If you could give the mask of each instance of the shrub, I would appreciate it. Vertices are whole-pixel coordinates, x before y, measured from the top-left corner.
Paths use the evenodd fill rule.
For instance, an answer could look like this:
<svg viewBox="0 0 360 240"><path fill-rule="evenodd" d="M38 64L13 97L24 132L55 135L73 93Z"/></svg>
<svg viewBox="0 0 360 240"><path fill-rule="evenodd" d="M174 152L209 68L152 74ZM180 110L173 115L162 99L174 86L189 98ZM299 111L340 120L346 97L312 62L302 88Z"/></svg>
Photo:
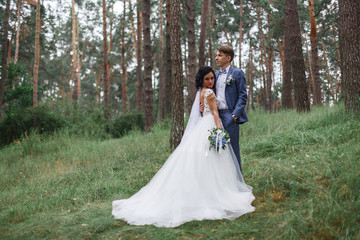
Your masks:
<svg viewBox="0 0 360 240"><path fill-rule="evenodd" d="M145 118L143 113L134 111L129 113L123 114L119 117L114 120L113 125L111 131L112 136L116 138L123 136L123 135L132 130L138 129L143 130L144 130L145 122Z"/></svg>
<svg viewBox="0 0 360 240"><path fill-rule="evenodd" d="M33 128L33 117L35 113L37 116L37 129L39 133L51 133L65 126L65 119L60 115L56 114L51 111L50 107L43 105L41 105L33 111L31 108L26 108L15 112L11 112L5 115L4 119L0 123L0 147L8 144L15 140L20 139L26 132L30 133Z"/></svg>

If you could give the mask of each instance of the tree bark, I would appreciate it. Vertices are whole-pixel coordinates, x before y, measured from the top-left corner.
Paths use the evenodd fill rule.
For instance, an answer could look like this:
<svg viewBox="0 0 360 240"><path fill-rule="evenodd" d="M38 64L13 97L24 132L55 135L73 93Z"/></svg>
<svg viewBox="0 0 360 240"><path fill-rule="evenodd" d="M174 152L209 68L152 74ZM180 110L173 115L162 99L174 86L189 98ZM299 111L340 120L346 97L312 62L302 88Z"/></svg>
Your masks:
<svg viewBox="0 0 360 240"><path fill-rule="evenodd" d="M172 103L172 96L171 92L172 86L172 76L171 55L171 43L170 38L171 26L170 22L171 18L170 5L170 0L166 0L166 34L165 38L166 38L165 54L166 58L165 67L165 80L166 78L165 90L164 113L164 117L168 117L171 115Z"/></svg>
<svg viewBox="0 0 360 240"><path fill-rule="evenodd" d="M293 108L292 97L292 77L291 56L291 52L290 33L290 29L291 25L290 24L289 19L285 18L284 40L284 64L283 62L284 68L283 88L282 95L282 108L285 109L289 109Z"/></svg>
<svg viewBox="0 0 360 240"><path fill-rule="evenodd" d="M165 84L164 70L163 61L163 56L164 58L163 49L164 36L163 23L163 13L162 15L163 7L163 0L160 0L159 10L160 18L159 26L160 30L159 49L159 102L158 107L157 122L159 122L163 119L164 115L164 104Z"/></svg>
<svg viewBox="0 0 360 240"><path fill-rule="evenodd" d="M187 27L188 49L188 64L187 85L188 94L187 101L187 105L186 105L188 114L191 110L192 104L195 98L196 92L195 86L196 64L196 56L195 33L195 17L194 0L188 0L187 3Z"/></svg>
<svg viewBox="0 0 360 240"><path fill-rule="evenodd" d="M150 0L143 0L143 7L142 11L143 19L143 32L144 40L143 44L144 54L144 89L145 93L144 98L145 120L145 131L149 131L151 126L152 126L154 121L153 110L153 99L152 76L152 69L151 48L150 25Z"/></svg>
<svg viewBox="0 0 360 240"><path fill-rule="evenodd" d="M312 66L312 62L310 53L308 49L308 45L306 40L305 39L306 50L308 57L309 74L310 76L308 89L309 99L311 99L311 88L313 91L313 105L315 105L314 92L314 80Z"/></svg>
<svg viewBox="0 0 360 240"><path fill-rule="evenodd" d="M72 0L72 9L71 7L72 13L72 55L73 59L72 64L72 84L75 84L76 88L76 91L75 91L77 94L77 69L77 46L76 35L77 31L76 28L77 24L76 24L75 7L74 0ZM78 97L76 93L74 97L75 102L76 102Z"/></svg>
<svg viewBox="0 0 360 240"><path fill-rule="evenodd" d="M110 120L111 116L111 112L109 103L110 87L110 80L108 77L108 70L107 51L107 28L106 30L107 23L107 19L106 0L102 0L103 14L103 72L104 90L104 94L105 114L105 118Z"/></svg>
<svg viewBox="0 0 360 240"><path fill-rule="evenodd" d="M33 79L33 109L37 108L38 104L38 98L37 100L38 90L38 75L40 56L40 38L41 26L40 11L41 7L40 4L40 0L37 1L36 18L36 22L35 43L35 51ZM38 114L34 113L33 126L35 130L37 127L37 115Z"/></svg>
<svg viewBox="0 0 360 240"><path fill-rule="evenodd" d="M16 42L15 55L14 59L14 63L17 63L18 59L19 45L20 32L21 24L21 17L20 13L22 2L22 0L20 0L18 1L17 12L18 23L17 27Z"/></svg>
<svg viewBox="0 0 360 240"><path fill-rule="evenodd" d="M322 104L321 99L321 86L319 70L318 52L317 41L316 36L317 38L316 20L315 15L314 4L314 0L308 0L308 7L310 19L311 29L311 50L312 66L311 66L313 78L313 83L314 88L313 90L314 100L314 104L316 105L320 105Z"/></svg>
<svg viewBox="0 0 360 240"><path fill-rule="evenodd" d="M199 41L199 67L204 66L205 64L205 45L207 28L207 24L209 4L210 1L208 0L203 0L201 15L201 29Z"/></svg>
<svg viewBox="0 0 360 240"><path fill-rule="evenodd" d="M124 0L123 13L122 25L121 34L121 57L122 75L122 94L123 112L125 113L127 109L127 102L126 104L127 98L127 86L126 82L127 76L127 71L125 63L125 37L124 39L125 31L125 24L126 4L126 0Z"/></svg>
<svg viewBox="0 0 360 240"><path fill-rule="evenodd" d="M295 99L296 108L298 112L310 111L310 104L308 94L308 90L306 80L304 59L302 49L302 44L299 21L297 2L296 0L285 0L285 22L289 23L288 28L290 36L290 46L292 47L291 62L293 74L294 83Z"/></svg>
<svg viewBox="0 0 360 240"><path fill-rule="evenodd" d="M266 92L267 94L266 77L265 78L264 61L265 54L264 45L264 38L262 28L261 12L261 8L259 7L256 8L257 16L257 20L259 31L258 30L260 49L260 62L261 74L260 79L262 76L263 82L263 86L265 90L260 101L260 105L262 103L264 103L264 107L266 110L267 101ZM261 110L261 105L260 108Z"/></svg>
<svg viewBox="0 0 360 240"><path fill-rule="evenodd" d="M326 66L328 78L329 83L331 91L332 97L332 99L335 103L336 101L335 97L334 88L332 82L331 76L328 64L326 51L325 46L323 42L324 41L321 41L323 49L324 57L324 59Z"/></svg>
<svg viewBox="0 0 360 240"><path fill-rule="evenodd" d="M143 86L143 80L142 59L142 23L141 4L141 0L138 0L137 3L137 73L136 86L135 101L136 109L144 111L143 106L144 102L142 100L144 95Z"/></svg>
<svg viewBox="0 0 360 240"><path fill-rule="evenodd" d="M243 35L243 31L242 26L243 22L242 17L243 19L243 2L244 1L240 0L240 14L239 31L239 67L241 70L242 66L242 45Z"/></svg>
<svg viewBox="0 0 360 240"><path fill-rule="evenodd" d="M172 0L171 3L171 46L172 78L173 81L172 86L172 94L173 98L172 103L172 121L170 141L170 146L174 149L178 146L181 140L183 134L184 128L184 123L183 88L183 77L181 51L181 33L180 10L180 0Z"/></svg>
<svg viewBox="0 0 360 240"><path fill-rule="evenodd" d="M345 104L345 111L349 113L352 112L360 112L360 60L359 62L360 50L360 4L358 0L339 0L339 37L341 61L341 68L343 79L343 89Z"/></svg>
<svg viewBox="0 0 360 240"><path fill-rule="evenodd" d="M10 0L7 0L6 2L5 15L3 25L4 23L3 27L2 46L2 59L1 63L2 69L1 75L0 92L0 120L2 117L2 113L1 108L3 103L3 99L5 91L5 82L7 78L7 57L8 39L9 18L10 8Z"/></svg>
<svg viewBox="0 0 360 240"><path fill-rule="evenodd" d="M267 58L267 84L266 82L267 87L267 91L266 96L267 96L266 107L266 111L267 109L270 113L272 109L272 90L271 92L272 87L272 83L273 65L273 49L271 39L271 27L270 29L271 23L271 14L268 10L267 14L268 26L268 34L267 49L268 53ZM271 0L270 0L269 4L269 8L272 2Z"/></svg>

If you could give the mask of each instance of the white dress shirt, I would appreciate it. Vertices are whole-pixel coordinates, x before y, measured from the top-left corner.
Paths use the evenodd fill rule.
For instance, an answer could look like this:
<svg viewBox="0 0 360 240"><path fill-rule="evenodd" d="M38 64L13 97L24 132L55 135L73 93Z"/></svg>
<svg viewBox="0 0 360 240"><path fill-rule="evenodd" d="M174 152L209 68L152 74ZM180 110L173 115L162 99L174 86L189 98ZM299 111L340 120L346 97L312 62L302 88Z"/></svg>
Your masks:
<svg viewBox="0 0 360 240"><path fill-rule="evenodd" d="M218 109L221 110L228 109L228 107L226 101L225 93L226 83L225 84L226 80L230 67L230 64L226 69L226 74L223 74L219 75L216 84L216 96L219 103Z"/></svg>

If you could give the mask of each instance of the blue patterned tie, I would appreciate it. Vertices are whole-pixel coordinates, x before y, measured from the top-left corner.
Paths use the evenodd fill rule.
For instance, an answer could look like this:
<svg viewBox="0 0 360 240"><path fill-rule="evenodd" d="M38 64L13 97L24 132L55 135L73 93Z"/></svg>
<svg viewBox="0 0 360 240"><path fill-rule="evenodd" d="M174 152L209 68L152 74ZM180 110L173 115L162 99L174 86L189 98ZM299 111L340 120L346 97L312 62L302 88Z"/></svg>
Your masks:
<svg viewBox="0 0 360 240"><path fill-rule="evenodd" d="M227 70L225 68L224 70L220 70L219 72L219 76L222 74L226 74L227 72Z"/></svg>

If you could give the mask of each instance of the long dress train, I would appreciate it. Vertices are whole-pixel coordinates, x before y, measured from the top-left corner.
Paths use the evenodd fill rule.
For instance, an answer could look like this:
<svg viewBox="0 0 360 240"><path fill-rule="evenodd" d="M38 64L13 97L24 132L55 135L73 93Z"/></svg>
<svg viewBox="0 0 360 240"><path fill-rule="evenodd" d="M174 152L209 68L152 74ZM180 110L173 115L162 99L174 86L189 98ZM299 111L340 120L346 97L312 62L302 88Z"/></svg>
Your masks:
<svg viewBox="0 0 360 240"><path fill-rule="evenodd" d="M210 150L208 140L209 130L216 127L214 119L205 97L213 93L212 89L207 89L205 95L203 117L199 119L192 129L169 157L161 168L155 175L149 183L128 199L114 200L112 213L116 219L121 219L133 225L144 225L151 224L160 227L176 227L188 221L208 219L233 219L255 210L251 203L255 198L252 193L252 188L245 184L234 153L230 144L221 153Z"/></svg>

